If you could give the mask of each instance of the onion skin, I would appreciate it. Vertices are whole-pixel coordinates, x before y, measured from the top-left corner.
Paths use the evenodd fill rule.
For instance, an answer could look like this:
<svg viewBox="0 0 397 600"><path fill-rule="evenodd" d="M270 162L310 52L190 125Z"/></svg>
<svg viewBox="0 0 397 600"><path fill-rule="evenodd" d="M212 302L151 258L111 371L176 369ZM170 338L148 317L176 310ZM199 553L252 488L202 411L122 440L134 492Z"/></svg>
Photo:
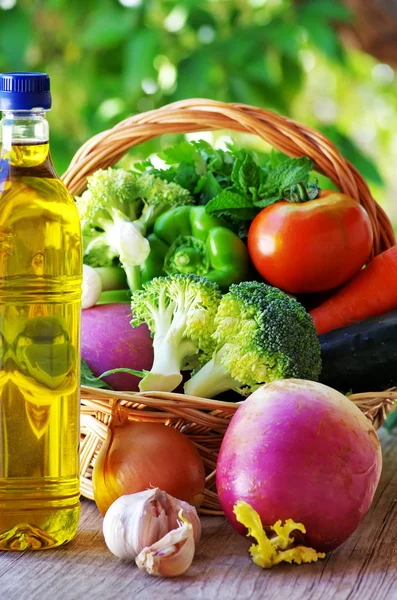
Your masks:
<svg viewBox="0 0 397 600"><path fill-rule="evenodd" d="M187 502L198 508L202 502L205 483L205 471L203 461L193 443L184 435L172 427L157 423L129 421L121 411L113 419L109 429L107 438L101 448L94 466L93 475L94 498L100 513L104 515L111 504L122 495L138 493L152 487L158 487L174 497Z"/></svg>
<svg viewBox="0 0 397 600"><path fill-rule="evenodd" d="M342 544L355 530L369 509L380 477L382 461L379 439L371 424L356 406L340 393L324 385L307 381L290 379L271 383L259 389L244 402L233 417L223 440L217 463L217 489L221 505L229 521L239 533L246 534L245 530L236 520L232 510L237 500L248 502L259 514L264 528L279 520L292 519L305 525L307 532L303 539L304 543L318 551L328 552Z"/></svg>

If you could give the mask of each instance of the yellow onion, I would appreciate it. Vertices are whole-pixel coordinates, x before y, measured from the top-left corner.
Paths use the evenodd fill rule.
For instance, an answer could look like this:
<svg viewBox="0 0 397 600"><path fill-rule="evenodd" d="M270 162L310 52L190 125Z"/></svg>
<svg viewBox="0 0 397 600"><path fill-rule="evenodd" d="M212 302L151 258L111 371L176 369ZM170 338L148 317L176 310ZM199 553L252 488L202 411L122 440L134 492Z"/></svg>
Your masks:
<svg viewBox="0 0 397 600"><path fill-rule="evenodd" d="M183 434L171 427L156 423L128 420L127 410L118 409L113 415L106 439L99 452L93 471L93 485L95 501L100 512L104 515L111 504L121 496L140 492L153 487L159 488L178 499L186 501L197 508L202 502L205 483L205 471L203 462L194 444Z"/></svg>

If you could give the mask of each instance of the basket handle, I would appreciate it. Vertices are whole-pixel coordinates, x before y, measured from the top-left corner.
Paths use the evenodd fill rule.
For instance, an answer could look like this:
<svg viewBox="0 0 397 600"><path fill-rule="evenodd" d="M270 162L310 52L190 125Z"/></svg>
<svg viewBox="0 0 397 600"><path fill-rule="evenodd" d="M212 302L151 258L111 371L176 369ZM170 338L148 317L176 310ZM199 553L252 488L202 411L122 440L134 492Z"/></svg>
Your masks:
<svg viewBox="0 0 397 600"><path fill-rule="evenodd" d="M241 104L231 104L205 99L190 99L167 105L161 108L130 117L122 121L114 127L91 138L76 153L62 178L72 195L79 195L85 189L87 177L99 168L106 168L115 164L134 146L167 133L185 133L225 129L257 135L280 151L291 157L309 156L313 161L316 171L329 177L340 191L354 198L365 208L370 218L374 235L372 257L394 245L396 240L392 224L383 209L376 203L364 179L352 164L343 157L332 142L324 135L318 131L288 118L257 107Z"/></svg>

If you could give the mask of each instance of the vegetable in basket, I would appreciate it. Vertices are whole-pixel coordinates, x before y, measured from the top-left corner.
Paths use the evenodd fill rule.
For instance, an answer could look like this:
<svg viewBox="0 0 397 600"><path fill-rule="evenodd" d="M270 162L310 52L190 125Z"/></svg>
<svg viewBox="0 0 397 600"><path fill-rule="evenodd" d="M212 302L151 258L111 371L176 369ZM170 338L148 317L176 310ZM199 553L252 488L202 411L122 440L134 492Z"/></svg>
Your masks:
<svg viewBox="0 0 397 600"><path fill-rule="evenodd" d="M102 292L102 282L99 273L92 267L83 263L83 271L82 294L82 309L86 309L95 305L97 302Z"/></svg>
<svg viewBox="0 0 397 600"><path fill-rule="evenodd" d="M144 369L149 370L153 362L153 348L149 330L145 324L133 329L130 324L132 316L130 304L118 303L98 305L82 311L81 346L81 355L95 377L113 369L124 368L140 371ZM138 391L139 378L130 373L124 372L116 372L104 378L104 381L116 390Z"/></svg>
<svg viewBox="0 0 397 600"><path fill-rule="evenodd" d="M317 332L321 334L343 327L370 317L377 316L397 308L397 246L393 246L373 259L365 269L360 272L350 281L321 305L311 311Z"/></svg>
<svg viewBox="0 0 397 600"><path fill-rule="evenodd" d="M365 210L356 200L342 193L331 191L322 191L317 199L311 199L303 186L298 185L288 201L284 200L266 207L253 220L248 233L248 249L253 264L262 277L272 285L294 294L304 294L332 289L346 282L358 272L370 257L373 241L373 234L370 220Z"/></svg>
<svg viewBox="0 0 397 600"><path fill-rule="evenodd" d="M145 237L148 230L160 214L172 206L191 203L192 199L188 191L173 183L166 182L149 174L138 174L119 169L108 168L107 170L99 170L89 177L86 191L76 199L82 225L84 248L84 262L93 267L111 267L120 262L125 271L130 290L140 289L141 285L141 265L146 259L150 251L149 241Z"/></svg>
<svg viewBox="0 0 397 600"><path fill-rule="evenodd" d="M319 336L321 347L322 361L321 382L346 393L351 390L356 393L371 390L384 390L397 385L397 309L383 314L360 321L343 328L333 330Z"/></svg>
<svg viewBox="0 0 397 600"><path fill-rule="evenodd" d="M223 296L216 314L212 337L215 348L212 358L185 383L185 393L190 395L210 398L225 391L232 390L242 395L247 396L263 384L279 379L294 377L317 380L321 369L320 348L311 317L299 302L277 289L260 282L243 282L231 286L229 292Z"/></svg>
<svg viewBox="0 0 397 600"><path fill-rule="evenodd" d="M179 274L165 277L157 277L144 286L143 290L137 291L132 295L131 304L133 316L131 323L134 328L146 322L153 336L154 361L151 370L145 374L138 387L142 391L158 390L173 391L182 381L181 371L198 365L200 360L208 360L214 351L215 343L211 336L214 329L214 319L221 297L221 293L218 285L204 278L193 275Z"/></svg>
<svg viewBox="0 0 397 600"><path fill-rule="evenodd" d="M196 204L205 204L224 189L232 184L231 176L237 156L248 153L243 150L239 150L231 145L226 150L213 148L207 141L201 140L189 142L185 140L165 149L159 153L159 158L165 162L167 168L161 169L155 168L150 159L135 165L136 169L149 173L166 181L175 183L188 190L194 198Z"/></svg>
<svg viewBox="0 0 397 600"><path fill-rule="evenodd" d="M150 280L153 275L192 274L204 277L219 284L221 288L226 290L230 285L247 279L250 268L250 261L246 247L237 234L230 230L225 221L207 214L204 206L181 206L170 209L158 217L154 225L153 233L149 237L151 251L144 264L142 275L142 281Z"/></svg>
<svg viewBox="0 0 397 600"><path fill-rule="evenodd" d="M166 426L160 422L134 421L128 419L128 412L117 405L113 412L106 439L101 448L95 463L93 473L93 487L95 501L100 512L104 515L112 503L121 496L146 490L151 487L157 487L177 498L199 507L203 499L203 492L205 485L205 471L203 461L192 441L185 435L171 426Z"/></svg>
<svg viewBox="0 0 397 600"><path fill-rule="evenodd" d="M196 203L206 205L206 212L210 215L225 218L231 227L245 238L247 233L247 225L261 209L283 198L284 191L299 183L307 184L314 163L307 157L291 158L276 151L262 157L262 165L258 164L257 158L253 153L230 144L226 150L215 149L203 140L190 143L186 141L166 149L158 155L169 165L167 169L156 169L149 160L135 166L170 182L176 183L189 190Z"/></svg>
<svg viewBox="0 0 397 600"><path fill-rule="evenodd" d="M243 402L233 417L224 437L217 462L216 482L220 503L228 519L238 532L244 534L246 530L237 520L233 508L238 501L246 501L259 515L265 529L280 520L290 519L305 526L307 533L299 532L298 540L318 551L331 551L345 541L358 526L370 507L380 478L382 459L380 443L372 424L354 404L340 393L319 383L291 379L274 382L259 389Z"/></svg>

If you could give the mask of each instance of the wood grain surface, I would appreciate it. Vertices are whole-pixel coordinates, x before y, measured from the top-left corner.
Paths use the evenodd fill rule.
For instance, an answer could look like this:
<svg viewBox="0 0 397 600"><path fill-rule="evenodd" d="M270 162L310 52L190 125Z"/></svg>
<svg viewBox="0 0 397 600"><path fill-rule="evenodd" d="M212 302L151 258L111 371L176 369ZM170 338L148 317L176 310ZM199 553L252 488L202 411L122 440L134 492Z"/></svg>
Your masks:
<svg viewBox="0 0 397 600"><path fill-rule="evenodd" d="M203 518L203 535L193 564L185 576L172 580L161 580L142 573L134 566L118 560L106 549L101 530L102 519L91 501L83 501L79 533L73 542L64 548L34 553L4 553L0 555L0 600L147 600L230 600L235 599L248 600L397 600L397 434L392 435L380 430L383 450L384 464L382 477L373 506L361 526L345 544L316 564L297 566L281 565L267 572L254 565L248 557L249 542L235 533L223 518Z"/></svg>

